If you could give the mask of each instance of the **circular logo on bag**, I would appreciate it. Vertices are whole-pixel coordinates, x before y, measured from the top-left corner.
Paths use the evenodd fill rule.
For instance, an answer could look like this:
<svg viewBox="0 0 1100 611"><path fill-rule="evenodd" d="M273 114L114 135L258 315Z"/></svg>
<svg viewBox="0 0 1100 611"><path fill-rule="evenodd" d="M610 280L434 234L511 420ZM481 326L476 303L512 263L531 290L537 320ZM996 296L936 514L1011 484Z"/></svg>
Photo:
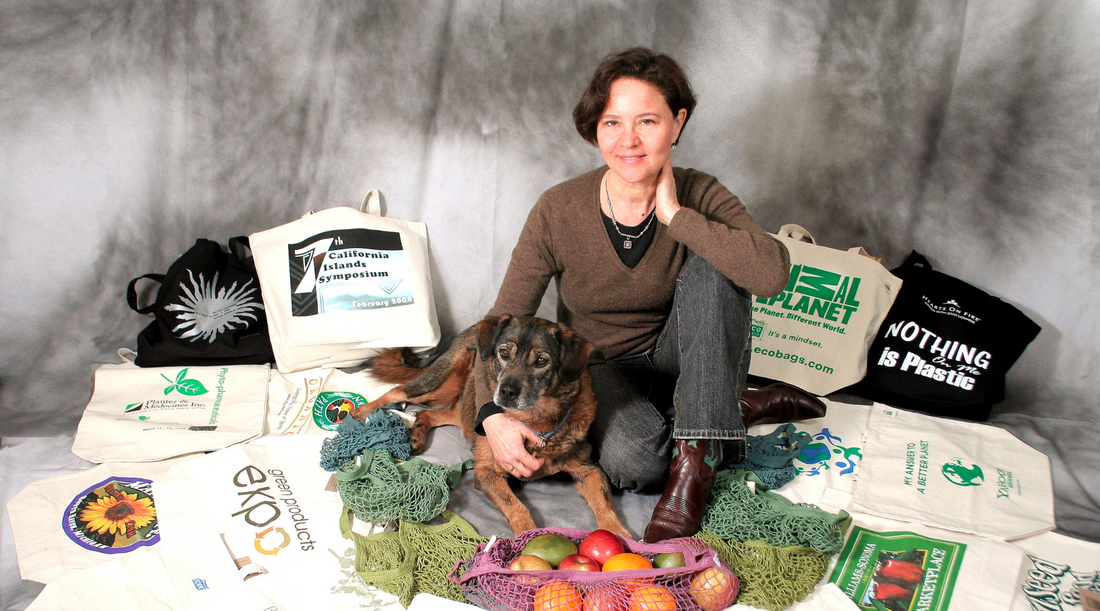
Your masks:
<svg viewBox="0 0 1100 611"><path fill-rule="evenodd" d="M152 481L140 478L112 477L92 486L75 497L63 514L63 532L80 546L93 551L110 554L125 553L142 546L152 545L160 541L159 530L152 494Z"/></svg>
<svg viewBox="0 0 1100 611"><path fill-rule="evenodd" d="M321 392L314 402L313 413L315 423L324 430L332 431L337 429L339 424L356 408L367 405L369 401L360 394L349 392Z"/></svg>
<svg viewBox="0 0 1100 611"><path fill-rule="evenodd" d="M947 463L942 466L941 471L947 480L956 485L961 486L980 486L984 481L984 474L981 468L977 465L973 464L969 467L963 466L961 458L954 458L951 462Z"/></svg>

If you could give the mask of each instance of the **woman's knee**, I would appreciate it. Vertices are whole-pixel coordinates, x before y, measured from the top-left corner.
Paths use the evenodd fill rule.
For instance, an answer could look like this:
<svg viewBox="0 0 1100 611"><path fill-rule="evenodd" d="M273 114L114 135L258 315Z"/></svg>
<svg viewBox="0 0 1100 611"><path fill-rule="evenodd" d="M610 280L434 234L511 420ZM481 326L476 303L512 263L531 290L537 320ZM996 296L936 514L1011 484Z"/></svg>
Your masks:
<svg viewBox="0 0 1100 611"><path fill-rule="evenodd" d="M631 442L624 442L604 447L600 453L599 464L606 474L611 484L621 489L637 491L648 486L662 482L668 476L669 462L668 454L663 447L645 448Z"/></svg>

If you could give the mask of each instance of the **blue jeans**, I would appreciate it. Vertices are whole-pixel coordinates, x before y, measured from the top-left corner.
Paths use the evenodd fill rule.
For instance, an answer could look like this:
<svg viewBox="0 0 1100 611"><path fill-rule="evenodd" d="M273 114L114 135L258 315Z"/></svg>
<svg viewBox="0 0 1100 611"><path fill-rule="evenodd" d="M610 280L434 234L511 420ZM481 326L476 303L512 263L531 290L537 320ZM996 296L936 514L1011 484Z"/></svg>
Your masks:
<svg viewBox="0 0 1100 611"><path fill-rule="evenodd" d="M666 480L674 439L699 439L724 440L725 461L740 462L745 458L745 429L739 409L739 398L746 385L751 349L751 294L736 285L698 255L690 253L679 273L671 311L656 344L645 353L612 359L589 367L599 408L589 434L601 466L614 486L634 491Z"/></svg>

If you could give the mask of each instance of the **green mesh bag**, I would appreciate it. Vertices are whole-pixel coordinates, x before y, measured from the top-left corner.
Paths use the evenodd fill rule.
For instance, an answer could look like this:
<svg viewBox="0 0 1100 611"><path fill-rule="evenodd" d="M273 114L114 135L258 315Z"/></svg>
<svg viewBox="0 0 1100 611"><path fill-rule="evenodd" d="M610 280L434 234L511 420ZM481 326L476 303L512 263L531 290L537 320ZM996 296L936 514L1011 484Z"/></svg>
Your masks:
<svg viewBox="0 0 1100 611"><path fill-rule="evenodd" d="M843 538L852 518L843 510L835 515L811 505L796 504L768 489L755 474L741 470L724 470L717 474L711 497L706 509L700 529L726 539L738 541L760 540L774 546L802 546L830 555L839 552L843 546ZM754 482L755 493L748 487L747 482Z"/></svg>
<svg viewBox="0 0 1100 611"><path fill-rule="evenodd" d="M423 592L461 602L465 601L462 590L448 578L456 564L473 556L478 545L486 542L467 521L447 509L441 513L447 521L441 524L431 525L401 520L397 532L386 532L363 536L350 530L350 510L346 509L341 521L342 534L354 541L356 550L355 571L364 582L398 597L402 605L408 606L416 594Z"/></svg>
<svg viewBox="0 0 1100 611"><path fill-rule="evenodd" d="M385 450L364 450L358 461L347 462L336 471L337 489L345 506L354 512L356 518L365 522L386 522L400 519L415 522L426 523L442 513L449 503L450 491L456 487L464 471L473 467L473 460L450 467L435 465L418 457L398 464Z"/></svg>
<svg viewBox="0 0 1100 611"><path fill-rule="evenodd" d="M740 580L741 590L736 603L774 611L781 611L802 600L813 591L817 583L823 579L829 563L829 556L801 546L776 547L760 541L737 542L725 540L711 533L701 531L694 536L718 552Z"/></svg>

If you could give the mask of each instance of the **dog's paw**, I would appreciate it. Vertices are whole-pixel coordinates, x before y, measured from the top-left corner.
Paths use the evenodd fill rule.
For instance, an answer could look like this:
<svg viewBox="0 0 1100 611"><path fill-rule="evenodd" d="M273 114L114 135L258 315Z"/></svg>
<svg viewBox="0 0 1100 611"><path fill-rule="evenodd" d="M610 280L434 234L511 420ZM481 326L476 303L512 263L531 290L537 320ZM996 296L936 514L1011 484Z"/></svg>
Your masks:
<svg viewBox="0 0 1100 611"><path fill-rule="evenodd" d="M409 439L411 450L413 454L420 454L426 449L427 441L427 434L430 429L419 424L415 424L410 431L410 435Z"/></svg>

